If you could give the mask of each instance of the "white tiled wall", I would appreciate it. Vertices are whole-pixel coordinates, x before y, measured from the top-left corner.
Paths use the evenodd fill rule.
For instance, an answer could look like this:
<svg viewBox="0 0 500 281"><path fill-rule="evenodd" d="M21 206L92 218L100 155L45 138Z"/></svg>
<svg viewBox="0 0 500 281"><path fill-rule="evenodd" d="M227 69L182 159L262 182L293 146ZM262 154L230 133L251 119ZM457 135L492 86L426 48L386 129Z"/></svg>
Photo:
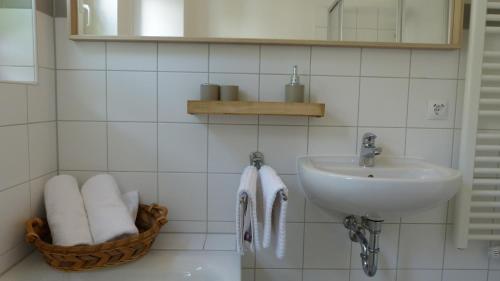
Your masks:
<svg viewBox="0 0 500 281"><path fill-rule="evenodd" d="M56 27L59 164L61 173L73 174L81 181L96 173L112 172L124 189L140 189L143 201L164 203L170 210L170 221L164 231L171 232L210 233L233 233L235 195L241 169L248 164L248 153L258 150L264 151L266 162L277 169L291 189L287 255L284 260L276 260L268 250L244 259L244 280L268 281L289 280L317 281L328 280L368 280L360 268L359 247L349 241L340 216L326 213L308 202L298 187L295 172L295 156L307 154L356 154L360 135L368 131L376 133L386 155L421 157L433 162L448 166L452 166L453 147L457 147L463 79L459 51L393 50L323 47L198 44L76 42L66 39L66 18L56 18ZM499 273L488 268L500 268L499 261L488 261L485 243L475 243L466 251L456 251L450 241L451 233L446 205L422 214L406 218L388 218L383 230L380 270L375 280L424 281L430 280L487 281ZM194 116L186 114L186 100L198 98L199 84L207 82L239 84L244 100L283 100L283 86L288 80L288 74L296 63L299 68L309 101L327 102L326 118L261 117L251 116ZM447 121L429 121L425 116L428 99L448 100L450 117Z"/></svg>
<svg viewBox="0 0 500 281"><path fill-rule="evenodd" d="M11 84L0 84L0 232L0 274L9 268L26 254L29 250L24 241L24 222L32 216L43 214L42 194L45 181L57 172L57 146L55 74L53 18L41 12L37 12L37 27L39 67L39 83L33 85Z"/></svg>

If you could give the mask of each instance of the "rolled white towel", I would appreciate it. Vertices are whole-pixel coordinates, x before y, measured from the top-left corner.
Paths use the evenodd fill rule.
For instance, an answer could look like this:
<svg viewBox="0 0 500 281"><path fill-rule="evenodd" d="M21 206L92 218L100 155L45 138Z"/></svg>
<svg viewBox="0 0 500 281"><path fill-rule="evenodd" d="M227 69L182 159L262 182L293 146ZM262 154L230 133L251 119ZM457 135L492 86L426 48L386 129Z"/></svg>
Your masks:
<svg viewBox="0 0 500 281"><path fill-rule="evenodd" d="M135 225L125 204L122 199L120 191L113 177L109 175L104 174L91 177L82 187L82 193L92 236L95 243L101 243L113 240L124 236L125 235L137 234L138 230Z"/></svg>
<svg viewBox="0 0 500 281"><path fill-rule="evenodd" d="M138 210L139 204L139 192L137 191L131 191L126 193L122 194L122 198L126 206L133 221L135 221L137 217Z"/></svg>
<svg viewBox="0 0 500 281"><path fill-rule="evenodd" d="M68 175L60 175L52 178L46 183L44 191L44 197L47 219L52 236L53 244L62 246L89 245L93 243L92 237L90 231L87 216L81 194L76 179Z"/></svg>

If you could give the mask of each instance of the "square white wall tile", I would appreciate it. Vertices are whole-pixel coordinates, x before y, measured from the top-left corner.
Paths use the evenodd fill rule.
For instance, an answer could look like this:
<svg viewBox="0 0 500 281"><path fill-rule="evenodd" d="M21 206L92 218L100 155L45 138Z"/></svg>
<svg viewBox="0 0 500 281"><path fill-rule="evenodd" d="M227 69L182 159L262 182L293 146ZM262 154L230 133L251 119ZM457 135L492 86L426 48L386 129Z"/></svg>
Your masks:
<svg viewBox="0 0 500 281"><path fill-rule="evenodd" d="M304 268L312 269L316 268L323 269L348 269L350 265L351 242L346 234L346 230L342 224L319 223L306 223L304 243Z"/></svg>
<svg viewBox="0 0 500 281"><path fill-rule="evenodd" d="M360 150L361 140L364 134L369 132L377 135L376 144L377 146L382 148L382 156L404 156L405 140L405 128L376 128L358 127L358 151Z"/></svg>
<svg viewBox="0 0 500 281"><path fill-rule="evenodd" d="M150 204L158 202L157 196L158 190L157 177L156 173L130 172L114 172L110 173L115 179L120 189L123 193L131 191L139 191L140 198L140 202L144 204Z"/></svg>
<svg viewBox="0 0 500 281"><path fill-rule="evenodd" d="M244 269L242 270L241 279L243 281L254 281L255 277L255 270L253 269Z"/></svg>
<svg viewBox="0 0 500 281"><path fill-rule="evenodd" d="M311 75L327 75L350 76L360 76L360 71L361 49L357 48L342 48L320 47L312 47L311 64Z"/></svg>
<svg viewBox="0 0 500 281"><path fill-rule="evenodd" d="M239 86L239 100L246 101L259 101L259 76L256 74L223 74L217 73L213 74L211 73L209 77L209 82L213 84L226 85L235 85ZM257 116L242 116L228 115L224 116L218 115L212 115L209 119L210 123L240 124L257 124Z"/></svg>
<svg viewBox="0 0 500 281"><path fill-rule="evenodd" d="M455 120L455 109L457 93L457 80L445 80L423 79L412 79L410 82L410 92L408 110L408 127L415 127L438 128L453 128ZM448 117L444 120L429 120L427 116L429 102L442 102L448 105Z"/></svg>
<svg viewBox="0 0 500 281"><path fill-rule="evenodd" d="M259 71L260 46L254 45L240 45L218 44L210 44L210 57L209 66L210 72L239 73L258 73Z"/></svg>
<svg viewBox="0 0 500 281"><path fill-rule="evenodd" d="M207 214L207 174L182 173L159 173L159 203L169 208L169 218L173 220L206 220Z"/></svg>
<svg viewBox="0 0 500 281"><path fill-rule="evenodd" d="M441 165L448 167L451 166L453 143L453 130L443 129L408 129L406 140L406 156L409 157L419 158Z"/></svg>
<svg viewBox="0 0 500 281"><path fill-rule="evenodd" d="M357 135L357 129L354 127L309 127L308 155L356 155Z"/></svg>
<svg viewBox="0 0 500 281"><path fill-rule="evenodd" d="M25 223L30 217L30 205L29 184L26 183L0 192L0 221L3 227L0 230L0 237L3 237L0 241L0 253L4 253L23 242Z"/></svg>
<svg viewBox="0 0 500 281"><path fill-rule="evenodd" d="M401 229L399 247L399 268L406 269L441 269L443 265L443 261L445 237L445 225L427 224L402 224Z"/></svg>
<svg viewBox="0 0 500 281"><path fill-rule="evenodd" d="M203 124L180 124L167 123L158 125L158 144L159 171L176 172L207 172L207 136L208 132L207 125Z"/></svg>
<svg viewBox="0 0 500 281"><path fill-rule="evenodd" d="M378 25L378 8L377 10L370 7L366 7L360 6L362 7L357 8L357 23L356 27L359 29L374 29L372 28Z"/></svg>
<svg viewBox="0 0 500 281"><path fill-rule="evenodd" d="M359 93L359 77L338 77L312 76L311 79L310 102L317 102L326 103L326 112L325 117L310 119L310 125L344 126L357 126Z"/></svg>
<svg viewBox="0 0 500 281"><path fill-rule="evenodd" d="M380 236L380 252L378 264L379 269L396 269L397 265L398 252L398 248L399 232L400 226L397 224L382 224L382 231L383 235ZM351 258L351 268L362 269L359 255L361 251L358 243L353 243L352 247Z"/></svg>
<svg viewBox="0 0 500 281"><path fill-rule="evenodd" d="M26 124L17 126L0 127L0 190L19 184L28 180L29 176L28 139L28 132Z"/></svg>
<svg viewBox="0 0 500 281"><path fill-rule="evenodd" d="M258 281L274 281L279 280L296 281L300 281L302 278L301 270L295 269L258 269L256 270L255 271L255 280Z"/></svg>
<svg viewBox="0 0 500 281"><path fill-rule="evenodd" d="M158 118L159 122L182 122L205 123L207 122L207 117L200 115L191 115L186 112L186 106L187 100L200 100L200 85L208 82L208 74L204 73L170 73L160 72L158 75Z"/></svg>
<svg viewBox="0 0 500 281"><path fill-rule="evenodd" d="M496 271L500 270L500 261L497 259L490 259L489 266L490 270L498 270Z"/></svg>
<svg viewBox="0 0 500 281"><path fill-rule="evenodd" d="M209 125L208 150L208 172L242 173L243 168L249 165L249 154L257 150L257 136L258 132L257 126L241 125Z"/></svg>
<svg viewBox="0 0 500 281"><path fill-rule="evenodd" d="M37 11L36 16L36 33L37 45L37 57L39 66L47 68L55 68L55 64L54 25L54 19L50 16L44 13Z"/></svg>
<svg viewBox="0 0 500 281"><path fill-rule="evenodd" d="M58 120L72 120L101 121L106 120L106 73L103 71L86 71L60 70L57 73L57 96Z"/></svg>
<svg viewBox="0 0 500 281"><path fill-rule="evenodd" d="M58 122L58 138L59 160L59 166L61 170L100 170L102 171L107 169L107 146L106 123L88 122Z"/></svg>
<svg viewBox="0 0 500 281"><path fill-rule="evenodd" d="M286 228L287 234L286 238L286 242L285 249L286 247L285 257L281 259L276 258L275 251L275 244L271 245L271 247L257 251L256 262L256 268L301 268L303 259L303 243L304 223L287 223Z"/></svg>
<svg viewBox="0 0 500 281"><path fill-rule="evenodd" d="M442 274L442 270L398 270L398 281L441 281Z"/></svg>
<svg viewBox="0 0 500 281"><path fill-rule="evenodd" d="M297 175L280 175L280 176L284 183L287 187L289 192L288 195L287 220L289 222L304 222L305 195L302 190L300 186L299 180Z"/></svg>
<svg viewBox="0 0 500 281"><path fill-rule="evenodd" d="M303 281L333 281L331 280L340 281L349 281L349 277L350 273L349 270L304 270L303 275Z"/></svg>
<svg viewBox="0 0 500 281"><path fill-rule="evenodd" d="M207 231L207 222L205 221L181 221L169 220L168 224L161 230L161 232L174 233L206 233Z"/></svg>
<svg viewBox="0 0 500 281"><path fill-rule="evenodd" d="M259 90L260 94L259 101L285 101L285 86L290 83L290 75L260 75ZM308 120L307 117L287 116L259 116L260 124L271 125L307 125ZM304 85L304 101L309 101L309 76L300 76L300 83Z"/></svg>
<svg viewBox="0 0 500 281"><path fill-rule="evenodd" d="M156 171L157 167L157 125L153 123L108 123L108 142L109 164L109 169L113 171Z"/></svg>
<svg viewBox="0 0 500 281"><path fill-rule="evenodd" d="M446 221L447 214L448 204L449 203L445 202L436 207L432 208L432 209L419 212L416 214L407 217L403 217L402 220L403 223L445 223Z"/></svg>
<svg viewBox="0 0 500 281"><path fill-rule="evenodd" d="M107 42L106 48L107 54L107 70L132 70L153 71L157 71L157 43L131 42Z"/></svg>
<svg viewBox="0 0 500 281"><path fill-rule="evenodd" d="M444 269L488 269L488 255L489 241L469 241L467 249L462 250L456 248L453 242L453 226L448 226L447 231L446 246L444 262Z"/></svg>
<svg viewBox="0 0 500 281"><path fill-rule="evenodd" d="M28 245L25 243L21 243L19 244L18 244L9 251L0 255L0 272L4 273L5 272L25 257L31 252L32 252L32 248Z"/></svg>
<svg viewBox="0 0 500 281"><path fill-rule="evenodd" d="M369 277L365 274L363 270L351 270L350 275L350 281L396 281L396 271L394 270L378 270L377 274L373 277Z"/></svg>
<svg viewBox="0 0 500 281"><path fill-rule="evenodd" d="M156 110L157 108L157 74L152 72L107 71L107 112L109 121L157 121L157 116Z"/></svg>
<svg viewBox="0 0 500 281"><path fill-rule="evenodd" d="M236 251L236 235L234 234L207 234L206 243L205 241L204 250L205 250L211 251L209 250L218 251Z"/></svg>
<svg viewBox="0 0 500 281"><path fill-rule="evenodd" d="M487 281L488 277L488 271L486 270L444 270L443 275L443 281Z"/></svg>
<svg viewBox="0 0 500 281"><path fill-rule="evenodd" d="M195 44L163 43L158 44L158 71L163 71L197 72L208 72L208 44Z"/></svg>
<svg viewBox="0 0 500 281"><path fill-rule="evenodd" d="M237 195L237 191L240 180L240 174L208 174L208 220L213 221L235 221L235 202ZM234 223L232 223L233 227L232 231L234 231Z"/></svg>
<svg viewBox="0 0 500 281"><path fill-rule="evenodd" d="M409 80L404 78L361 78L359 112L359 126L404 127L406 124Z"/></svg>
<svg viewBox="0 0 500 281"><path fill-rule="evenodd" d="M28 118L29 122L34 122L51 121L56 120L56 94L55 75L55 71L43 68L38 68L38 85L28 85Z"/></svg>
<svg viewBox="0 0 500 281"><path fill-rule="evenodd" d="M0 83L0 125L6 125L19 124L26 123L27 119L27 111L26 107L27 99L27 90L25 85L7 84Z"/></svg>
<svg viewBox="0 0 500 281"><path fill-rule="evenodd" d="M310 74L310 57L311 47L303 46L291 46L263 45L261 48L261 56L260 71L261 73L280 74L287 74L291 75L293 72L293 68L296 64L298 67L299 74Z"/></svg>
<svg viewBox="0 0 500 281"><path fill-rule="evenodd" d="M91 42L73 41L68 38L69 34L67 18L55 18L56 56L56 61L57 69L96 69L105 70L105 42Z"/></svg>
<svg viewBox="0 0 500 281"><path fill-rule="evenodd" d="M45 217L46 215L45 211L44 192L45 185L48 180L58 174L55 172L35 179L30 181L29 186L30 184L30 197L31 217Z"/></svg>
<svg viewBox="0 0 500 281"><path fill-rule="evenodd" d="M28 125L29 131L30 177L32 179L57 170L57 129L56 122L51 122L49 123L40 123Z"/></svg>
<svg viewBox="0 0 500 281"><path fill-rule="evenodd" d="M265 156L266 163L275 169L278 173L291 174L296 174L296 161L297 157L307 155L307 127L283 126L259 126L259 149Z"/></svg>
<svg viewBox="0 0 500 281"><path fill-rule="evenodd" d="M361 63L361 75L364 76L391 77L409 77L410 65L410 50L378 49L364 48L366 49L362 49Z"/></svg>
<svg viewBox="0 0 500 281"><path fill-rule="evenodd" d="M341 213L331 212L333 211L328 211L316 205L312 202L308 200L306 200L305 218L306 222L317 222L315 223L331 222L340 223L344 221L345 215Z"/></svg>
<svg viewBox="0 0 500 281"><path fill-rule="evenodd" d="M235 225L234 221L209 221L207 224L207 232L210 233L234 233L234 225Z"/></svg>
<svg viewBox="0 0 500 281"><path fill-rule="evenodd" d="M153 249L162 250L202 250L206 239L206 234L174 234L170 233L168 234L160 234L156 241L153 245Z"/></svg>
<svg viewBox="0 0 500 281"><path fill-rule="evenodd" d="M456 79L458 76L459 52L456 50L447 51L437 50L412 50L411 67L411 77L416 78L429 78L452 79Z"/></svg>
<svg viewBox="0 0 500 281"><path fill-rule="evenodd" d="M500 280L500 271L489 271L488 281L491 281Z"/></svg>

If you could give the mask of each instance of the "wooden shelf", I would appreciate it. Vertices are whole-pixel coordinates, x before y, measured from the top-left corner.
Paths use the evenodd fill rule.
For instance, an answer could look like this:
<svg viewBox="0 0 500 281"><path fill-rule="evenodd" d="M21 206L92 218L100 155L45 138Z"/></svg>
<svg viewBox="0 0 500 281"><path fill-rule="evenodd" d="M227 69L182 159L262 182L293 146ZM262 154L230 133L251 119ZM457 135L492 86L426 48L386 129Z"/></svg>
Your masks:
<svg viewBox="0 0 500 281"><path fill-rule="evenodd" d="M226 114L237 115L265 115L288 116L299 116L322 117L325 115L325 104L321 103L297 103L275 102L260 102L238 101L197 101L191 100L187 102L187 112L190 114L203 114L222 115Z"/></svg>

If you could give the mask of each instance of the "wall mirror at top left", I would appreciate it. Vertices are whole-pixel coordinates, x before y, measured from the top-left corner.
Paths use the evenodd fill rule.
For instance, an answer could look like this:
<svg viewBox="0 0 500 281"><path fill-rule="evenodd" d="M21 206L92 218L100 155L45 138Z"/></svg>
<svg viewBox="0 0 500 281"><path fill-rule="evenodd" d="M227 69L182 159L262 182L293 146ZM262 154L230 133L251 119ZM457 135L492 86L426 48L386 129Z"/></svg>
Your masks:
<svg viewBox="0 0 500 281"><path fill-rule="evenodd" d="M35 0L0 0L0 82L25 83L33 83L37 81L36 34L36 9Z"/></svg>

